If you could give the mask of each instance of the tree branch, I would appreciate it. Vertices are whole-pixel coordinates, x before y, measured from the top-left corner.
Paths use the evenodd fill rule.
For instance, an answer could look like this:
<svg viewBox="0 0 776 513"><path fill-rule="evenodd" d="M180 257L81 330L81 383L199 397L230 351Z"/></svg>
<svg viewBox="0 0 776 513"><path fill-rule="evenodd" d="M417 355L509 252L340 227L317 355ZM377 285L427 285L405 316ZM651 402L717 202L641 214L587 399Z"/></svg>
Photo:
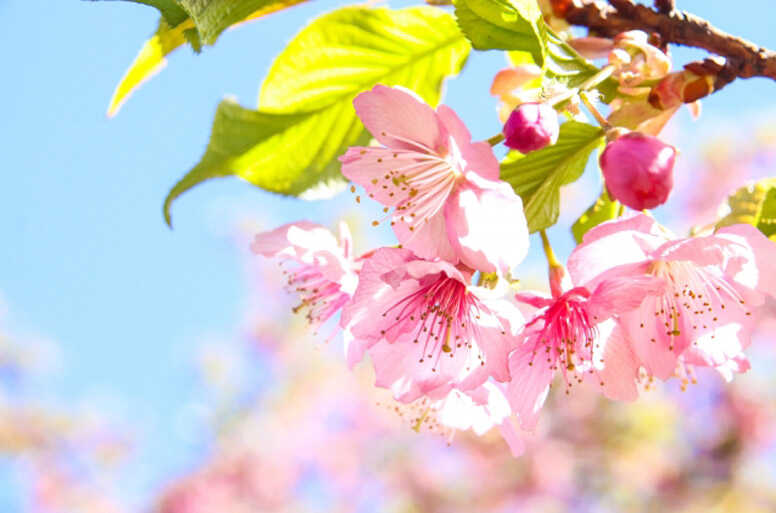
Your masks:
<svg viewBox="0 0 776 513"><path fill-rule="evenodd" d="M611 37L628 30L642 30L650 34L658 34L662 43L670 43L699 48L725 58L724 66L719 66L715 81L715 91L737 78L765 77L776 80L776 52L762 47L718 29L705 20L692 14L675 9L672 1L656 1L658 10L636 3L632 0L610 0L609 5L596 0L550 0L556 15L563 18L570 24L587 27L601 36Z"/></svg>

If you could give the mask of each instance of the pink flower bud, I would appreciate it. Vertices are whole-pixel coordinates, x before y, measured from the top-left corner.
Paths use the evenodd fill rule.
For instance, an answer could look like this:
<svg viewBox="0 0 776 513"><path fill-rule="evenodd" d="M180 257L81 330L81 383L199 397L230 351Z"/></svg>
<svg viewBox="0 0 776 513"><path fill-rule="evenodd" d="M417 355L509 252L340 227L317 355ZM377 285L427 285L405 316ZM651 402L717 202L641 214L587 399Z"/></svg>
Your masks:
<svg viewBox="0 0 776 513"><path fill-rule="evenodd" d="M630 132L609 143L599 159L609 194L623 204L635 210L652 209L666 201L673 186L673 169L677 149L655 137L637 132Z"/></svg>
<svg viewBox="0 0 776 513"><path fill-rule="evenodd" d="M513 110L505 124L503 130L506 146L524 153L540 149L557 141L559 133L559 125L556 111L548 103L524 103Z"/></svg>

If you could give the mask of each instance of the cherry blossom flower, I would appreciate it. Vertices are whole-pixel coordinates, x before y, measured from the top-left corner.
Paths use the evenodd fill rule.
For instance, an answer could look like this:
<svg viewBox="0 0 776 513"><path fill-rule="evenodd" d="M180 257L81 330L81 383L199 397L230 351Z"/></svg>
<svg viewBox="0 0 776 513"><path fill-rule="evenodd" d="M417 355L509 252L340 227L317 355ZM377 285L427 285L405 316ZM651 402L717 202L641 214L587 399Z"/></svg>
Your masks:
<svg viewBox="0 0 776 513"><path fill-rule="evenodd" d="M711 235L688 238L676 238L647 215L640 214L602 224L586 233L582 244L571 253L568 266L573 277L581 283L595 284L613 277L639 279L645 276L661 277L667 285L661 293L647 297L639 308L619 315L619 323L637 359L649 374L664 380L675 374L687 379L687 364L713 367L729 377L732 372L741 372L749 368L742 351L748 346L755 308L762 303L764 295L773 295L776 290L776 274L766 271L766 266L776 261L776 246L752 226L740 224L722 228Z"/></svg>
<svg viewBox="0 0 776 513"><path fill-rule="evenodd" d="M550 268L552 296L548 297L532 292L519 293L516 299L539 309L520 334L518 348L509 356L509 368L511 376L507 392L510 403L524 429L530 430L535 426L538 411L543 404L556 371L560 371L568 390L575 381L581 384L586 376L594 377L606 396L614 399L631 400L637 397L635 374L638 366L620 331L610 318L638 307L646 296L662 288L662 280L646 277L627 280L618 278L600 281L596 287L574 286L563 268L557 265Z"/></svg>
<svg viewBox="0 0 776 513"><path fill-rule="evenodd" d="M291 292L299 293L301 301L294 309L294 313L307 308L306 316L311 325L317 327L323 324L340 310L354 293L358 279L357 273L360 263L354 260L350 233L346 223L339 223L340 235L339 240L327 229L317 224L305 221L283 225L273 231L257 234L250 248L256 254L280 259L282 263L288 261L294 262L293 269L282 271L288 276L287 289Z"/></svg>
<svg viewBox="0 0 776 513"><path fill-rule="evenodd" d="M523 260L528 249L528 232L521 201L509 185L499 180L499 165L487 142L472 143L470 134L463 123L449 107L441 105L436 111L405 90L378 85L373 89L357 96L354 102L355 109L365 126L382 146L352 147L341 157L343 174L352 181L364 187L370 197L385 205L385 213L392 207L391 224L400 243L422 258L441 258L454 263L460 261L469 267L487 272L506 271Z"/></svg>
<svg viewBox="0 0 776 513"><path fill-rule="evenodd" d="M514 346L516 332L521 327L522 316L512 304L496 296L497 291L469 285L471 276L446 262L421 260L406 249L381 248L364 261L359 284L352 301L344 309L341 321L346 330L348 363L353 366L368 351L375 369L377 386L391 389L396 399L403 402L411 402L425 395L432 399L442 399L454 388L465 391L474 389L491 377L500 382L508 381L507 355Z"/></svg>

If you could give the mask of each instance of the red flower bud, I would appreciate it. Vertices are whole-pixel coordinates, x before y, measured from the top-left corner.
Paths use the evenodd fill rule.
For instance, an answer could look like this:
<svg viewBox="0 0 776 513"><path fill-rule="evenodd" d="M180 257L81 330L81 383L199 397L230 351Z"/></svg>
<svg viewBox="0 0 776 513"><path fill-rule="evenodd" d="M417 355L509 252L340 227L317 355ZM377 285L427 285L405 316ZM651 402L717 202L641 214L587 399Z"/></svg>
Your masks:
<svg viewBox="0 0 776 513"><path fill-rule="evenodd" d="M673 186L673 169L677 149L655 137L637 132L630 132L609 143L599 159L609 194L614 198L632 209L639 210L655 208L666 201Z"/></svg>
<svg viewBox="0 0 776 513"><path fill-rule="evenodd" d="M524 153L540 149L556 142L559 134L559 126L557 112L547 103L524 103L513 110L503 128L506 146Z"/></svg>

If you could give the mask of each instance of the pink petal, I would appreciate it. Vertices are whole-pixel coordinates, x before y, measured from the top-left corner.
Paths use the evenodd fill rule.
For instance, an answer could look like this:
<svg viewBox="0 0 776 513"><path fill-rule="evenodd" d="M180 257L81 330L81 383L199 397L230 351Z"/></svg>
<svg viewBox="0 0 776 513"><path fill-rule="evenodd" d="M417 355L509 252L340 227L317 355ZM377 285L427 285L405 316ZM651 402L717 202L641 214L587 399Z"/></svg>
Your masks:
<svg viewBox="0 0 776 513"><path fill-rule="evenodd" d="M575 284L594 287L598 281L604 278L603 273L610 269L628 264L646 264L651 258L651 252L665 242L665 237L658 235L658 225L646 215L640 214L634 216L603 223L587 232L581 244L569 256L567 268ZM634 265L630 272L641 274L643 270Z"/></svg>
<svg viewBox="0 0 776 513"><path fill-rule="evenodd" d="M439 118L455 141L462 156L466 163L466 169L474 172L485 179L494 180L499 180L499 164L490 145L483 141L472 144L470 133L465 125L451 108L445 105L440 105L437 109Z"/></svg>
<svg viewBox="0 0 776 513"><path fill-rule="evenodd" d="M436 418L443 425L455 429L466 430L470 429L476 434L481 436L488 432L495 425L500 423L512 413L501 389L490 381L475 389L465 393L458 390L452 390L443 401Z"/></svg>
<svg viewBox="0 0 776 513"><path fill-rule="evenodd" d="M528 230L523 211L522 201L507 183L486 180L473 173L466 173L467 182L460 185L458 191L449 199L445 209L445 215L447 223L447 235L452 246L458 254L462 262L471 268L486 272L507 272L522 261L527 254L529 244L528 237Z"/></svg>
<svg viewBox="0 0 776 513"><path fill-rule="evenodd" d="M348 224L341 220L338 226L339 234L339 245L342 249L345 257L351 260L353 259L353 245L352 236Z"/></svg>
<svg viewBox="0 0 776 513"><path fill-rule="evenodd" d="M254 253L267 257L275 257L292 259L297 262L315 266L325 278L332 282L338 282L348 273L349 269L348 261L345 257L344 250L339 246L339 242L333 234L323 226L307 221L301 221L286 224L271 231L257 234L250 247Z"/></svg>
<svg viewBox="0 0 776 513"><path fill-rule="evenodd" d="M384 304L397 294L383 279L384 274L401 266L414 257L410 251L394 248L380 248L365 260L359 276L359 282L352 299L343 309L340 321L341 328L348 330L356 330L353 334L356 340L352 342L353 359L360 358L366 348L360 346L379 337L379 333L371 323L373 319L383 318L381 308L385 308Z"/></svg>
<svg viewBox="0 0 776 513"><path fill-rule="evenodd" d="M727 263L726 274L732 275L736 281L771 296L776 295L776 274L771 267L776 261L776 243L766 238L761 232L751 225L742 224L721 228L715 235L716 239L726 240L737 245L734 247L726 246L730 258Z"/></svg>
<svg viewBox="0 0 776 513"><path fill-rule="evenodd" d="M299 221L281 226L271 231L257 234L251 246L252 252L268 257L274 257L281 254L295 258L300 258L310 251L327 251L336 252L340 251L338 242L328 229L318 224L307 221Z"/></svg>
<svg viewBox="0 0 776 513"><path fill-rule="evenodd" d="M602 280L595 289L588 303L588 311L594 319L603 320L639 307L647 296L661 294L665 288L665 280L648 275L633 275Z"/></svg>
<svg viewBox="0 0 776 513"><path fill-rule="evenodd" d="M515 294L515 299L520 302L524 303L539 309L549 306L555 302L555 299L550 296L549 295L531 291L526 291Z"/></svg>
<svg viewBox="0 0 776 513"><path fill-rule="evenodd" d="M624 313L620 317L620 322L629 342L634 355L650 374L660 379L665 380L672 376L676 367L678 357L684 350L690 341L689 337L674 337L667 335L667 329L663 323L663 318L653 314L661 308L654 297L648 297L639 309ZM681 331L686 333L686 329Z"/></svg>
<svg viewBox="0 0 776 513"><path fill-rule="evenodd" d="M730 323L710 333L705 334L697 338L693 344L684 352L683 357L687 363L711 367L724 366L727 362L740 356L750 343L753 326L753 321L742 324Z"/></svg>
<svg viewBox="0 0 776 513"><path fill-rule="evenodd" d="M407 91L378 84L372 90L360 94L352 101L357 114L369 132L382 144L390 148L429 152L433 152L447 145L447 134L433 109L413 94Z"/></svg>
<svg viewBox="0 0 776 513"><path fill-rule="evenodd" d="M432 261L424 260L414 260L407 263L405 267L407 274L411 277L419 279L427 275L434 274L442 272L447 276L462 282L466 284L467 280L461 271L447 261L441 260Z"/></svg>
<svg viewBox="0 0 776 513"><path fill-rule="evenodd" d="M393 228L395 234L402 246L411 250L419 257L427 259L439 258L452 263L458 263L458 256L451 245L447 235L445 217L443 212L439 212L411 231L406 223L395 221Z"/></svg>
<svg viewBox="0 0 776 513"><path fill-rule="evenodd" d="M407 198L406 191L401 191L403 185L394 183L392 172L397 168L416 161L412 154L398 153L389 148L375 147L352 147L339 159L342 163L341 172L348 179L364 188L371 198L384 205L395 206Z"/></svg>
<svg viewBox="0 0 776 513"><path fill-rule="evenodd" d="M603 223L593 228L586 233L583 238L583 243L591 243L604 237L624 231L633 231L646 234L657 235L661 234L658 223L652 218L644 214L627 215L614 220Z"/></svg>
<svg viewBox="0 0 776 513"><path fill-rule="evenodd" d="M507 396L513 411L517 414L523 429L532 430L536 425L538 418L538 412L544 404L553 375L550 364L543 355L534 355L532 351L523 348L519 348L510 355L509 364L511 379L507 387Z"/></svg>
<svg viewBox="0 0 776 513"><path fill-rule="evenodd" d="M525 442L518 432L518 430L514 425L511 419L507 418L499 426L500 432L507 444L513 457L519 457L524 453L526 446Z"/></svg>
<svg viewBox="0 0 776 513"><path fill-rule="evenodd" d="M497 381L502 382L507 382L510 378L508 367L508 355L514 347L515 336L508 337L501 334L501 328L480 328L481 336L477 342L479 347L485 355L485 365L482 366L462 383L462 387L465 389L473 387L475 382L479 381L480 375L486 378L491 377ZM482 378L482 382L486 381Z"/></svg>
<svg viewBox="0 0 776 513"><path fill-rule="evenodd" d="M600 339L603 348L601 362L602 368L597 370L595 379L599 382L594 384L602 387L603 394L610 399L628 401L635 400L638 396L638 391L636 383L638 378L640 365L626 340L625 335L619 323L610 321L605 325L599 325Z"/></svg>
<svg viewBox="0 0 776 513"><path fill-rule="evenodd" d="M423 356L421 345L413 343L414 334L409 334L393 343L382 340L368 349L375 370L376 386L391 389L396 400L407 403L424 396L434 399L441 399L454 387L454 379L468 367L473 367L479 364L466 357L471 355L461 351L441 356L438 362L420 361ZM483 383L477 383L474 387Z"/></svg>

